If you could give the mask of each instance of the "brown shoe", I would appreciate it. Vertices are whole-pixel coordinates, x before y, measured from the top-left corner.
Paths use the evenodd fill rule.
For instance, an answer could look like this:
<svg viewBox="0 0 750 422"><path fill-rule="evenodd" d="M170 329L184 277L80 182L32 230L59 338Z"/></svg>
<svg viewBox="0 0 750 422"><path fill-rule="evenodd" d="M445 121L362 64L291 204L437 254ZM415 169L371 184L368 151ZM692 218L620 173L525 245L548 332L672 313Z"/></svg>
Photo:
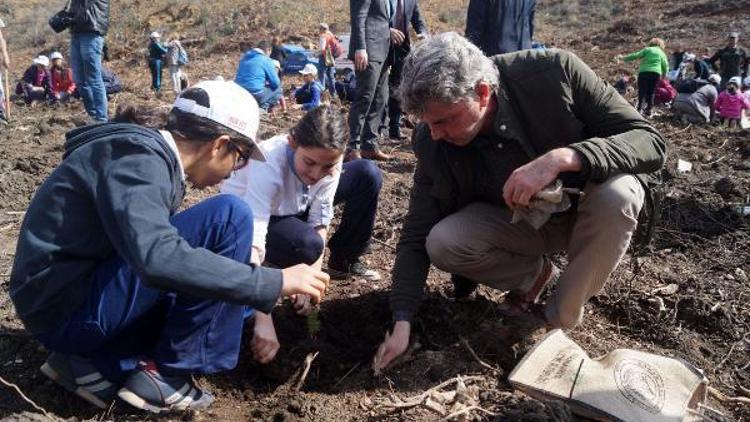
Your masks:
<svg viewBox="0 0 750 422"><path fill-rule="evenodd" d="M529 312L537 302L545 287L559 275L559 270L552 262L545 258L541 272L527 291L517 291L519 290L510 291L505 297L505 302L500 304L500 309L510 316L517 316Z"/></svg>
<svg viewBox="0 0 750 422"><path fill-rule="evenodd" d="M381 150L377 149L369 151L361 151L361 157L364 158L376 161L387 161L391 159L391 156L382 152Z"/></svg>
<svg viewBox="0 0 750 422"><path fill-rule="evenodd" d="M346 155L344 161L347 162L357 160L362 158L362 156L359 150L349 150Z"/></svg>

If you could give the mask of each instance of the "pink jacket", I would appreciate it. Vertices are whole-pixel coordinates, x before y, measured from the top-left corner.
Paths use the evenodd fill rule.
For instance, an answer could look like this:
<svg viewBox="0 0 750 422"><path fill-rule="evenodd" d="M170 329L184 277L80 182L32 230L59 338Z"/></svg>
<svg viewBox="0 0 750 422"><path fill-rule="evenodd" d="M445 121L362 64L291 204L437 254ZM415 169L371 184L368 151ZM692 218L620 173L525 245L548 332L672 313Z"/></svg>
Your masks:
<svg viewBox="0 0 750 422"><path fill-rule="evenodd" d="M719 114L720 117L730 119L741 119L743 110L750 109L750 101L743 96L742 93L729 94L726 90L719 94L715 104L715 109Z"/></svg>

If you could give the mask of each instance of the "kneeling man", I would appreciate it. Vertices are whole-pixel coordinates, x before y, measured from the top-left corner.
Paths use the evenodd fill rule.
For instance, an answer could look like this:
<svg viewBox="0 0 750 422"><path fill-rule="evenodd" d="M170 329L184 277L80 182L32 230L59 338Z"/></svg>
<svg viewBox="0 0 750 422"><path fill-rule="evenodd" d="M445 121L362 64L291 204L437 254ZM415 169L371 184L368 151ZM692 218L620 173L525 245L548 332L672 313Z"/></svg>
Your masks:
<svg viewBox="0 0 750 422"><path fill-rule="evenodd" d="M598 293L626 251L651 188L660 182L660 171L666 159L666 144L654 127L574 54L558 50L527 50L488 58L466 39L452 32L435 36L413 48L404 65L400 93L404 110L422 119L413 139L417 162L409 208L398 245L392 279L391 306L395 322L393 334L382 344L375 366L381 370L407 349L411 324L423 292L430 263L452 274L456 297L467 296L478 283L511 292L505 305L519 311L528 310L555 270L544 255L566 250L569 263L542 312L549 327L573 328L581 321L585 302ZM567 212L557 213L537 229L525 222L511 223L512 211L527 208L535 195L558 179L568 188L584 191Z"/></svg>

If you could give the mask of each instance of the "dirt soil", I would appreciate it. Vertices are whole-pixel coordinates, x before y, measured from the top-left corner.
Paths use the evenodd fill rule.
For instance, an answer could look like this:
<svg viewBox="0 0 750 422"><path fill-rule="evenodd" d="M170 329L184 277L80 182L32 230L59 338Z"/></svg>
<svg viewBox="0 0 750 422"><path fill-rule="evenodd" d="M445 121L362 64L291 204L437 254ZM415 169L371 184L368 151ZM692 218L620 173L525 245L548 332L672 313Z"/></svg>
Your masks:
<svg viewBox="0 0 750 422"><path fill-rule="evenodd" d="M448 275L433 269L415 328L415 344L408 360L383 375L374 376L369 369L373 354L389 326L388 293L395 246L406 209L415 161L407 143L384 145L395 158L381 166L385 174L372 253L365 258L383 274L383 281L369 282L354 279L334 283L321 306L317 324L296 316L285 302L273 313L282 347L276 360L266 367L254 363L245 347L235 371L200 378L200 383L214 392L218 400L209 412L151 417L118 402L105 412L94 408L45 379L38 370L47 352L23 330L8 295L8 281L23 213L36 188L60 160L65 131L85 123L81 106L53 108L15 106L12 125L0 128L0 376L15 384L35 402L56 417L71 420L365 420L437 420L439 415L425 406L397 408L386 405L396 398L407 399L456 376L470 377L480 407L495 415L473 410L469 419L526 421L575 420L566 407L558 403L542 402L512 390L506 378L528 345L502 339L500 334L522 332L526 321L504 318L497 309L500 293L482 287L474 300L462 304L450 301ZM747 132L732 132L716 127L684 126L672 121L667 110L652 119L669 143L661 217L649 249L638 257L627 255L602 292L587 304L584 322L569 335L594 357L617 348L632 348L684 359L704 370L712 386L728 396L742 396L750 386L750 237L750 217L740 217L734 209L750 199L750 137ZM734 8L720 9L700 0L676 3L632 1L608 21L576 28L561 26L546 13L562 3L543 0L536 18L543 21L540 39L550 40L555 46L572 49L604 77L613 81L620 66L611 57L640 47L644 39L655 33L699 51L720 46L727 25L750 25L748 15L736 17ZM158 101L149 91L145 65L137 60L115 59L110 65L123 77L127 89L115 101L168 105L173 97L168 93ZM195 80L221 74L232 77L239 50L193 58L188 73ZM0 386L0 420L42 420L38 412L10 388ZM750 420L750 405L709 399L709 405L725 415L726 420ZM298 115L263 117L262 130L265 137L291 127ZM319 352L300 391L295 390L306 355ZM693 163L692 171L680 174L676 169L678 158ZM188 204L214 193L190 191ZM286 86L299 81L287 77ZM564 255L555 260L564 266Z"/></svg>

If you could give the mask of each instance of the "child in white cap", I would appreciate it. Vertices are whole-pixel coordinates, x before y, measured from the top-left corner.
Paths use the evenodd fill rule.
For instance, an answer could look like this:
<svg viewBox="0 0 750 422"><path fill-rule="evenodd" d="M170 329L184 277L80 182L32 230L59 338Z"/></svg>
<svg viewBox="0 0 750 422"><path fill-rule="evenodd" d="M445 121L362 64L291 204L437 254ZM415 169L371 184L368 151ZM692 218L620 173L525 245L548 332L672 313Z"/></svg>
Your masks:
<svg viewBox="0 0 750 422"><path fill-rule="evenodd" d="M16 94L23 95L26 104L32 106L39 102L43 102L50 98L51 94L50 76L48 68L50 64L49 57L41 55L32 60L32 64L24 73L16 88Z"/></svg>
<svg viewBox="0 0 750 422"><path fill-rule="evenodd" d="M309 63L304 66L304 68L298 72L302 74L304 85L294 91L292 96L294 104L292 107L296 109L310 110L320 105L323 87L317 79L318 71L317 67L313 64Z"/></svg>
<svg viewBox="0 0 750 422"><path fill-rule="evenodd" d="M233 82L204 81L182 92L173 105L162 131L127 122L155 120L152 112L126 106L119 110L114 122L78 128L67 134L63 160L37 191L26 212L10 279L10 295L26 330L52 352L41 369L47 377L104 410L116 396L136 407L153 412L206 409L214 400L213 396L193 381L193 374L207 374L233 369L237 363L245 319L255 309L268 313L281 296L304 294L319 302L328 284L328 275L303 264L283 269L271 269L249 264L253 227L252 211L240 198L221 194L180 211L187 183L200 190L215 185L253 160L266 160L256 143L259 121L258 105L250 94Z"/></svg>
<svg viewBox="0 0 750 422"><path fill-rule="evenodd" d="M56 51L51 54L50 57L51 61L50 72L51 96L53 101L58 102L66 102L73 98L73 95L76 89L76 85L73 79L73 75L71 69L64 66L64 62L62 54Z"/></svg>

